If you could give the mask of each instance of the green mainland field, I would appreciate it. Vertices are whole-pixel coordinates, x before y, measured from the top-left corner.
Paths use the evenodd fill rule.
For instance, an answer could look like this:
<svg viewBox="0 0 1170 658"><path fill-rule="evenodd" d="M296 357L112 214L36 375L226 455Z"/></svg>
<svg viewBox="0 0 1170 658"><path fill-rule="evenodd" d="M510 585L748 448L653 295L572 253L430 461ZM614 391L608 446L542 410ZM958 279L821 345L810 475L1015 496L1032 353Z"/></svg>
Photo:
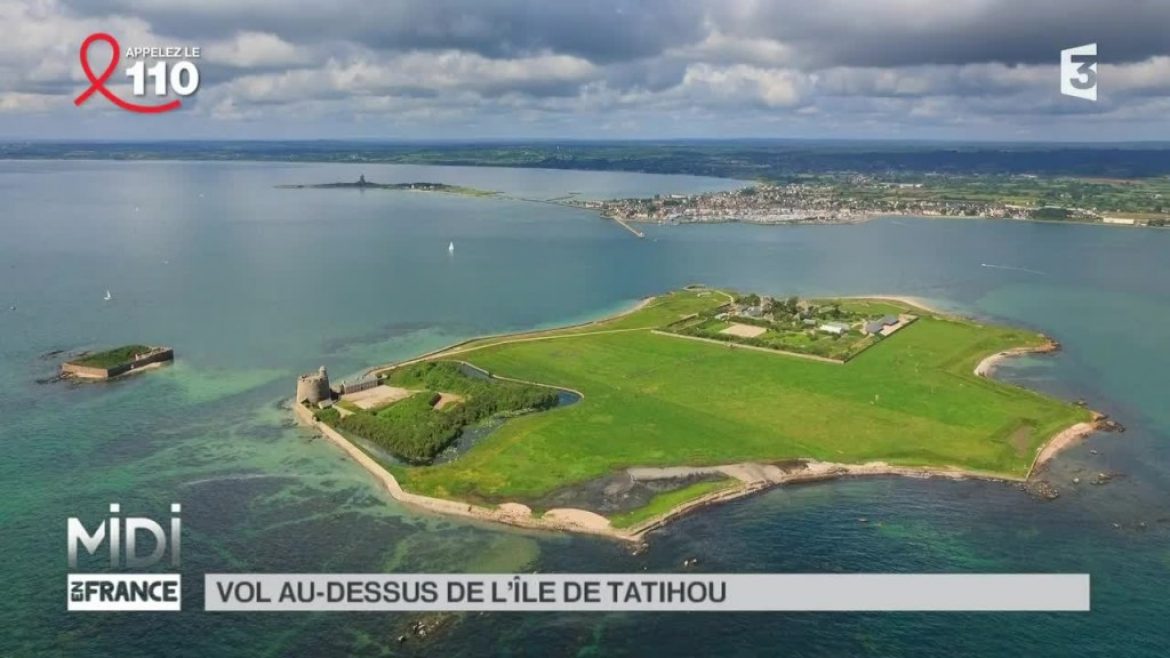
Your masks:
<svg viewBox="0 0 1170 658"><path fill-rule="evenodd" d="M846 301L876 310L912 310L922 318L843 364L824 363L782 354L712 344L652 331L689 313L727 302L725 292L688 289L660 297L636 312L591 325L474 341L432 357L466 360L496 375L572 388L585 396L579 403L510 420L458 459L441 465L393 468L402 485L411 491L439 497L488 501L528 499L631 466L706 465L805 458L844 463L880 460L906 466L947 466L1011 477L1025 477L1038 447L1062 429L1090 418L1090 411L1044 395L972 374L981 358L1012 347L1043 345L1046 338L1032 331L979 324L890 302Z"/></svg>

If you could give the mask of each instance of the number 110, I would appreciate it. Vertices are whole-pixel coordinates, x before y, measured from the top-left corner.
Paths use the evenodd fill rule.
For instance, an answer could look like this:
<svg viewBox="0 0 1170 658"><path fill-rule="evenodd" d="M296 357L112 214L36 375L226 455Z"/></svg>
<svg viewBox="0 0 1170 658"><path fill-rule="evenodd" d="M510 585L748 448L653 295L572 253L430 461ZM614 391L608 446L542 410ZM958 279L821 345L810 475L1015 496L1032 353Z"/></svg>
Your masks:
<svg viewBox="0 0 1170 658"><path fill-rule="evenodd" d="M195 92L199 84L199 73L197 67L189 61L184 60L174 64L167 76L167 61L160 61L147 69L144 61L139 61L126 69L126 74L132 78L133 84L133 95L142 97L146 92L146 78L150 77L154 84L154 96L166 96L168 83L170 88L178 95L187 96Z"/></svg>

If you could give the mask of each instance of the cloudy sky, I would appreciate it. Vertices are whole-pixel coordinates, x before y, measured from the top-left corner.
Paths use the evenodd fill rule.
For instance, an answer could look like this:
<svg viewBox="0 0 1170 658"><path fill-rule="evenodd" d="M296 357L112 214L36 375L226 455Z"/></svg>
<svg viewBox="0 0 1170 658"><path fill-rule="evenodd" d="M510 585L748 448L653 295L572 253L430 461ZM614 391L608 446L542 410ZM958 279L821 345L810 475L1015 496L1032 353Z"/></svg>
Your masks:
<svg viewBox="0 0 1170 658"><path fill-rule="evenodd" d="M738 137L1056 140L1170 140L1170 0L511 0L328 0L0 0L0 139L246 138L380 138L385 139ZM123 46L200 46L201 89L175 113L153 116L127 114L97 95L79 109L71 101L88 86L77 61L80 42L96 30L113 34ZM1100 44L1099 101L1094 103L1059 95L1059 50L1091 42ZM98 45L93 50L93 67L105 68L108 49ZM111 85L128 97L126 84Z"/></svg>

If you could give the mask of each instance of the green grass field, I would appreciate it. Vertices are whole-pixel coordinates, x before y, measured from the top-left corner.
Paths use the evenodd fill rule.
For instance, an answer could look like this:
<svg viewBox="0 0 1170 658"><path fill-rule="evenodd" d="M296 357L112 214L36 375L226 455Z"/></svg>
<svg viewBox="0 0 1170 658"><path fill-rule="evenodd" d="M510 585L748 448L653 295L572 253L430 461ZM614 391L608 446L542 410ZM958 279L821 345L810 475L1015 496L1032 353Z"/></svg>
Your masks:
<svg viewBox="0 0 1170 658"><path fill-rule="evenodd" d="M686 290L661 297L636 313L563 333L541 332L538 339L487 339L453 351L451 357L466 360L499 375L567 387L585 394L580 403L511 420L456 461L440 465L395 469L403 485L411 491L442 497L493 500L530 498L630 466L705 465L804 458L846 463L880 460L907 466L949 466L1014 477L1026 475L1037 448L1059 430L1090 417L1087 410L1037 393L975 376L972 371L982 357L1012 347L1043 344L1043 336L1024 330L982 325L915 310L923 318L843 365L711 344L650 331L679 317L727 301L722 292Z"/></svg>
<svg viewBox="0 0 1170 658"><path fill-rule="evenodd" d="M73 360L72 363L83 366L101 368L111 368L132 361L136 354L141 354L151 351L151 347L139 344L132 344L92 354Z"/></svg>

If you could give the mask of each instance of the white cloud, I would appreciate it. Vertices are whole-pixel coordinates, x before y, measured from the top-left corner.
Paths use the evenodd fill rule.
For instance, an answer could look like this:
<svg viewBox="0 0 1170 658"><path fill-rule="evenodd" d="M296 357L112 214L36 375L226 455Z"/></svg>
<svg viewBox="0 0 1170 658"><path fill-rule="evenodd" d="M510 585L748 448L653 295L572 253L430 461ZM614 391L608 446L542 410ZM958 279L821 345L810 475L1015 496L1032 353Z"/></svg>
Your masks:
<svg viewBox="0 0 1170 658"><path fill-rule="evenodd" d="M150 26L142 20L130 17L116 16L103 20L74 17L64 13L57 0L42 0L35 2L22 2L18 0L0 0L0 25L5 26L5 35L0 41L0 81L6 89L18 89L27 90L32 87L81 81L85 79L79 64L79 49L85 38L95 32L107 32L115 35L123 46L133 43L152 43L158 40L150 33ZM90 65L100 73L108 59L109 49L102 44L93 46Z"/></svg>
<svg viewBox="0 0 1170 658"><path fill-rule="evenodd" d="M682 84L683 90L708 102L717 102L721 104L741 102L760 103L770 108L792 107L801 104L807 94L809 78L804 74L796 70L773 68L764 68L743 64L721 67L700 63L688 66Z"/></svg>
<svg viewBox="0 0 1170 658"><path fill-rule="evenodd" d="M571 137L640 127L651 134L667 125L699 135L733 126L804 124L832 134L857 127L894 134L928 124L978 126L1011 135L1023 123L1070 125L1092 115L1095 120L1168 125L1164 109L1170 101L1170 53L1111 63L1107 57L1121 48L1102 49L1101 102L1092 106L1058 96L1056 52L1038 59L1031 35L1051 40L1049 21L1037 22L1049 6L1065 8L1073 26L1105 11L1087 0L1042 0L1022 14L999 11L1009 0L834 0L797 7L794 0L702 0L683 10L668 3L619 11L621 0L600 2L599 9L554 9L537 2L403 3L385 6L365 0L337 0L338 6L293 11L281 2L245 3L240 0L152 0L130 6L123 0L0 0L0 25L13 26L0 41L0 109L7 118L48 113L66 128L84 111L91 117L111 108L100 98L78 110L70 102L87 84L78 65L78 46L90 32L109 31L125 45L197 45L203 49L204 83L184 112L212 125L289 121L311 126L317 117L329 117L333 125L360 122L363 130L405 120L440 133L494 120L517 123L519 132L578 130ZM308 30L328 13L330 29ZM1113 13L1121 24L1131 15L1120 8ZM93 51L100 72L106 54ZM1133 16L1152 16L1157 8L1145 8ZM645 39L631 46L629 40L644 33Z"/></svg>
<svg viewBox="0 0 1170 658"><path fill-rule="evenodd" d="M716 26L710 26L707 36L700 42L690 45L685 45L668 50L666 54L678 58L716 63L743 63L764 66L790 65L799 59L799 55L792 47L774 39L727 34L723 32Z"/></svg>
<svg viewBox="0 0 1170 658"><path fill-rule="evenodd" d="M0 93L0 112L26 113L43 112L51 109L61 102L60 97L55 95L12 92Z"/></svg>
<svg viewBox="0 0 1170 658"><path fill-rule="evenodd" d="M1141 62L1119 65L1112 65L1104 63L1099 66L1099 84L1103 93L1130 92L1145 94L1155 93L1161 95L1170 94L1170 56L1157 56Z"/></svg>
<svg viewBox="0 0 1170 658"><path fill-rule="evenodd" d="M230 40L211 43L201 47L201 60L239 68L253 68L300 65L306 63L311 57L308 48L299 48L276 35L263 32L246 31L238 33Z"/></svg>

